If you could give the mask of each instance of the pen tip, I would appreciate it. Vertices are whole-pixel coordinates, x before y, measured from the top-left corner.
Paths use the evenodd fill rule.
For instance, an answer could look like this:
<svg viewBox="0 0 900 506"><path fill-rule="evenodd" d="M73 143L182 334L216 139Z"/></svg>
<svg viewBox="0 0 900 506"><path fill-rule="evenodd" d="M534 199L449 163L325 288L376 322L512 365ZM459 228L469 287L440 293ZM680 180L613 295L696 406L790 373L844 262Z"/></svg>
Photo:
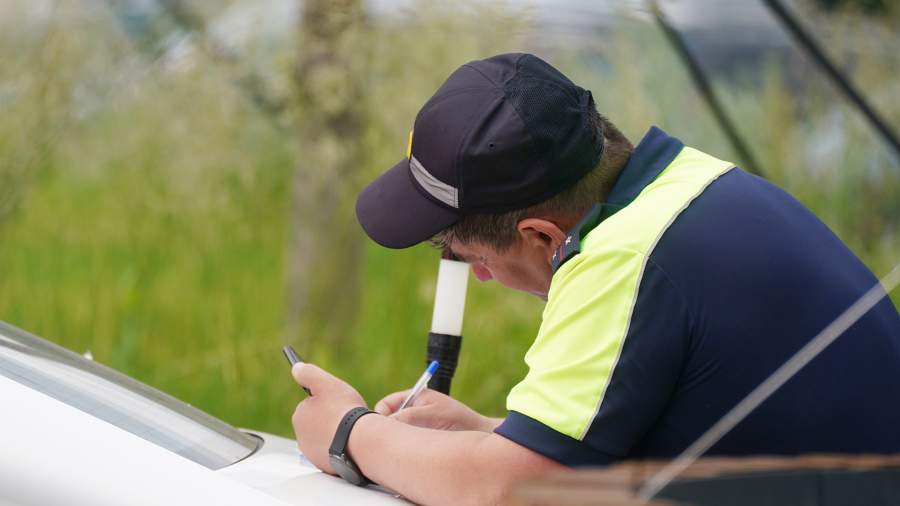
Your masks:
<svg viewBox="0 0 900 506"><path fill-rule="evenodd" d="M440 364L436 361L432 361L429 365L427 369L428 373L433 375L437 370Z"/></svg>

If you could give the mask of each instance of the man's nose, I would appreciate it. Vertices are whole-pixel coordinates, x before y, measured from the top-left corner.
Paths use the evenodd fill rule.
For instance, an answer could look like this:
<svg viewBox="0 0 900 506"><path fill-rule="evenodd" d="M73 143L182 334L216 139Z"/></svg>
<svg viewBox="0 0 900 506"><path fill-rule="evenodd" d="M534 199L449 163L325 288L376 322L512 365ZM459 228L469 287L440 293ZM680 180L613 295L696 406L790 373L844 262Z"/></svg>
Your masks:
<svg viewBox="0 0 900 506"><path fill-rule="evenodd" d="M491 280L492 276L489 270L485 267L481 265L477 264L472 264L472 270L476 278L480 281L485 282Z"/></svg>

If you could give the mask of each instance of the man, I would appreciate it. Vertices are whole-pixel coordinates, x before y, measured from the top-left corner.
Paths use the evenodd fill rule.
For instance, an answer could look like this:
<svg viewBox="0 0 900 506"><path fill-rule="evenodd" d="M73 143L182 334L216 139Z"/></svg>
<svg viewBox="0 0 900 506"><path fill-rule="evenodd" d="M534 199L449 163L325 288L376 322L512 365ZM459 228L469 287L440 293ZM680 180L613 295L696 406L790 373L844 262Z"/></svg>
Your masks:
<svg viewBox="0 0 900 506"><path fill-rule="evenodd" d="M402 248L430 239L471 265L475 275L547 299L541 328L525 358L530 372L508 395L506 419L490 419L439 393L426 392L413 407L397 412L403 391L384 398L370 415L355 389L312 365L296 366L295 379L313 392L295 411L293 422L301 450L319 467L357 482L368 478L418 502L433 504L491 504L500 500L512 482L566 466L601 465L628 458L665 458L677 455L877 281L867 268L807 209L778 188L652 128L636 148L594 108L593 96L534 55L508 54L470 63L455 71L418 113L406 158L360 193L356 213L366 233L385 247ZM710 450L715 454L792 454L810 452L898 452L900 443L900 316L887 298Z"/></svg>

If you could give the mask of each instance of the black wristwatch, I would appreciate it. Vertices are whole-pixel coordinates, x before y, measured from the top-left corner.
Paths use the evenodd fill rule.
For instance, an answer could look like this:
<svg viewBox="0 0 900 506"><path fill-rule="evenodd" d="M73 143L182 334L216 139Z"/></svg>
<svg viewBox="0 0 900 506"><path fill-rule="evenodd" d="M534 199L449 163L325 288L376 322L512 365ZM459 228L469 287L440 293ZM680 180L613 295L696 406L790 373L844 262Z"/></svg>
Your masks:
<svg viewBox="0 0 900 506"><path fill-rule="evenodd" d="M350 433L352 428L360 417L374 412L364 407L358 407L352 409L344 416L339 424L329 450L329 460L332 467L341 477L350 483L359 486L364 486L372 482L363 475L355 463L347 452L347 445Z"/></svg>

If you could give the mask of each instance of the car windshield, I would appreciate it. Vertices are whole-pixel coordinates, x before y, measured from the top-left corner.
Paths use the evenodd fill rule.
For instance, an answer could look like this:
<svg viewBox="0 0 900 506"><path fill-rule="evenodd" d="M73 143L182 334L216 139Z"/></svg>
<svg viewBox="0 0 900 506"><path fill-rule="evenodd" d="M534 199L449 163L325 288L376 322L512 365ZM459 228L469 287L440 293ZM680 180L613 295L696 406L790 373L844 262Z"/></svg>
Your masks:
<svg viewBox="0 0 900 506"><path fill-rule="evenodd" d="M116 371L0 321L0 374L36 390L211 469L218 469L236 462L252 454L260 443L259 438L239 431L233 427L174 398Z"/></svg>

